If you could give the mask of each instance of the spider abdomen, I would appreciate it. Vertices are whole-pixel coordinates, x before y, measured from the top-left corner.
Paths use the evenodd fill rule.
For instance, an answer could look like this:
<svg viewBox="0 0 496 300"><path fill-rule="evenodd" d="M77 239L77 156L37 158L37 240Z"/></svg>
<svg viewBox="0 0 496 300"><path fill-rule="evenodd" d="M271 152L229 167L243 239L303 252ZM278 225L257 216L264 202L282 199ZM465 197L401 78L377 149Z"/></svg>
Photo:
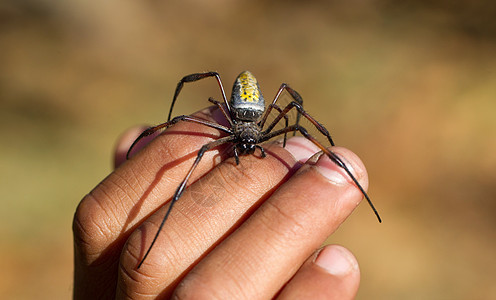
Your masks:
<svg viewBox="0 0 496 300"><path fill-rule="evenodd" d="M265 102L259 87L257 80L252 73L248 71L241 72L236 79L233 86L230 104L233 110L236 119L246 121L257 121L262 115L265 110Z"/></svg>

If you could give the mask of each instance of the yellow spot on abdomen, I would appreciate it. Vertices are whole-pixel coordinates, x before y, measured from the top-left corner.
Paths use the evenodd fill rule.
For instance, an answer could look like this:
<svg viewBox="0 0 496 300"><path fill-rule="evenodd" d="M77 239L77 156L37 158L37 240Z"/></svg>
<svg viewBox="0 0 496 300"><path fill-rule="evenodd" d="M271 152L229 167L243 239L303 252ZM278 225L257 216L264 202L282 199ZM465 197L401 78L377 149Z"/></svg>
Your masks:
<svg viewBox="0 0 496 300"><path fill-rule="evenodd" d="M258 87L256 78L248 71L244 71L246 72L241 73L238 78L240 86L240 96L242 100L249 102L259 102L260 92Z"/></svg>

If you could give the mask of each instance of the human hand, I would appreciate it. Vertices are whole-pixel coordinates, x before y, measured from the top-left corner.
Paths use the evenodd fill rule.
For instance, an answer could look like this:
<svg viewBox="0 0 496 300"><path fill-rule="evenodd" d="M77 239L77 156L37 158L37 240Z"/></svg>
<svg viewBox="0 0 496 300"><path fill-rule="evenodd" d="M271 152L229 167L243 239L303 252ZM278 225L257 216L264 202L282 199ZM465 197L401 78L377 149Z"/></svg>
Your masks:
<svg viewBox="0 0 496 300"><path fill-rule="evenodd" d="M74 218L75 266L74 299L122 298L167 298L171 296L192 299L265 299L275 297L283 299L353 299L359 286L359 271L357 261L347 249L335 245L316 250L338 227L359 203L362 195L343 170L325 156L316 155L303 163L319 149L304 137L291 138L284 149L280 143L270 143L264 146L268 157L260 158L259 154L242 156L237 166L233 157L221 162L225 148L208 151L193 174L189 186L174 207L154 247L140 269L136 268L150 244L164 215L174 191L189 169L200 147L220 135L217 130L194 123L180 122L167 130L165 134L144 141L137 148L150 144L125 163L125 152L140 132L128 133L119 141L115 156L116 169L80 202ZM343 158L363 187L367 188L367 177L364 167L356 156L344 148L334 147L333 151ZM222 119L218 111L212 109L195 115L209 119Z"/></svg>

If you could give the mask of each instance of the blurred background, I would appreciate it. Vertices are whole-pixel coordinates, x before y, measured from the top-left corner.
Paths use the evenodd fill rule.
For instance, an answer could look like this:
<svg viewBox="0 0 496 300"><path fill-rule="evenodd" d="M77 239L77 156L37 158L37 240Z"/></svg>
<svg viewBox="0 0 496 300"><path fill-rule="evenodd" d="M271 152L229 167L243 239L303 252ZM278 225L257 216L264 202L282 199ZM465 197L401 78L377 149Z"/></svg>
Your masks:
<svg viewBox="0 0 496 300"><path fill-rule="evenodd" d="M154 124L165 120L176 83L184 74L215 69L220 73L228 90L238 72L247 69L256 74L266 98L273 98L281 82L287 82L303 96L307 110L328 127L337 144L351 149L361 157L368 169L370 180L369 193L385 221L380 225L364 202L328 242L343 244L354 252L361 264L362 278L358 299L496 299L496 70L496 3L491 1L389 1L255 1L199 0L167 1L3 0L0 5L0 194L3 207L0 212L0 299L68 299L72 290L72 217L79 200L112 170L112 151L117 137L126 129L137 124ZM190 113L207 105L208 96L221 99L215 80L206 80L185 86L176 113Z"/></svg>

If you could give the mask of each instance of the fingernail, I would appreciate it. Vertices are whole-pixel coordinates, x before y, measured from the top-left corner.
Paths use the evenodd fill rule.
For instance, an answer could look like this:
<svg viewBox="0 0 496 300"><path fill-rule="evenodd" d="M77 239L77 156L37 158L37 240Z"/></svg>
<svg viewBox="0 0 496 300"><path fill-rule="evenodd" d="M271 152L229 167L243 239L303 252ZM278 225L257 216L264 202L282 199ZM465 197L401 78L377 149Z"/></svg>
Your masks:
<svg viewBox="0 0 496 300"><path fill-rule="evenodd" d="M348 181L348 176L345 170L332 161L327 155L323 153L319 158L315 165L317 168L318 172L328 179L336 184L346 184ZM354 175L354 171L350 163L349 163L340 155L336 154L348 168Z"/></svg>
<svg viewBox="0 0 496 300"><path fill-rule="evenodd" d="M329 273L336 276L343 276L350 273L354 269L358 267L357 263L353 256L345 248L335 245L327 246L322 249L316 258L315 263Z"/></svg>
<svg viewBox="0 0 496 300"><path fill-rule="evenodd" d="M298 137L292 137L288 139L286 144L285 149L291 153L295 159L297 161L303 164L312 156L320 150L317 146L307 139L306 138L297 136Z"/></svg>

